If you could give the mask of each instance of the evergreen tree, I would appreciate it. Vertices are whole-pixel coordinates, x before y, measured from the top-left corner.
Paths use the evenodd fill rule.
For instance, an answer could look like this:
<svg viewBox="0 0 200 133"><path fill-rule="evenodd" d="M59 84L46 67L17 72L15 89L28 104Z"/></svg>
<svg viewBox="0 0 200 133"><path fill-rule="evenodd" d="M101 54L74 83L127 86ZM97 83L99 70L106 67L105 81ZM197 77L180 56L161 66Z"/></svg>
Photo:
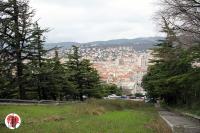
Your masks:
<svg viewBox="0 0 200 133"><path fill-rule="evenodd" d="M28 61L32 56L32 52L30 49L32 44L31 43L31 39L33 38L33 34L32 27L33 27L32 18L34 14L34 12L30 9L28 1L24 0L25 1L19 0L11 0L5 1L1 0L0 3L1 4L0 9L0 28L1 56L5 57L7 55L6 59L4 58L3 64L5 69L11 69L9 70L12 74L14 83L14 88L18 88L18 96L21 100L26 98L26 91L24 85L24 73L25 65L24 63Z"/></svg>
<svg viewBox="0 0 200 133"><path fill-rule="evenodd" d="M60 63L60 59L58 55L58 51L56 49L55 51L55 56L52 60L52 71L50 71L50 77L48 77L46 78L50 81L47 82L49 82L48 87L50 94L51 98L54 100L63 100L64 95L63 92L64 86L65 88L67 84L68 86L68 81L67 81L68 79L66 77L66 71L63 64Z"/></svg>
<svg viewBox="0 0 200 133"><path fill-rule="evenodd" d="M42 86L43 82L42 76L43 78L43 74L45 74L44 69L46 68L43 68L45 63L47 62L47 59L45 57L48 51L44 49L44 46L45 38L43 35L44 33L48 31L48 29L41 29L38 24L37 21L33 26L33 38L31 41L31 43L30 48L32 52L32 56L30 62L29 62L26 64L27 68L25 69L26 83L26 88L28 88L28 90L32 98L43 99L44 96L43 95L45 90Z"/></svg>
<svg viewBox="0 0 200 133"><path fill-rule="evenodd" d="M192 67L193 62L197 62L199 55L199 45L186 49L180 47L180 41L176 37L173 31L173 28L170 28L168 23L164 19L165 25L164 30L167 34L167 38L155 48L153 52L156 59L152 60L153 65L149 67L148 72L143 78L143 84L142 82L143 87L148 93L152 97L157 98L159 97L165 101L169 105L183 105L189 107L195 103L200 104L197 99L199 99L199 91L200 93L199 86L199 67Z"/></svg>
<svg viewBox="0 0 200 133"><path fill-rule="evenodd" d="M68 61L66 62L66 66L69 73L69 81L70 81L74 84L75 90L75 92L74 93L77 98L78 96L80 100L83 101L83 95L85 95L89 97L91 97L95 95L95 91L97 90L97 87L99 83L99 76L96 70L93 68L92 67L88 60L82 59L79 53L78 47L74 46L72 48L72 54L71 52L68 56Z"/></svg>
<svg viewBox="0 0 200 133"><path fill-rule="evenodd" d="M85 59L84 58L81 62L81 67L80 72L82 77L81 78L81 82L83 83L82 88L83 86L82 91L83 95L85 95L89 97L96 97L96 96L100 90L99 89L98 87L100 83L100 78L98 73L97 70L90 66L92 66L92 65L89 60Z"/></svg>

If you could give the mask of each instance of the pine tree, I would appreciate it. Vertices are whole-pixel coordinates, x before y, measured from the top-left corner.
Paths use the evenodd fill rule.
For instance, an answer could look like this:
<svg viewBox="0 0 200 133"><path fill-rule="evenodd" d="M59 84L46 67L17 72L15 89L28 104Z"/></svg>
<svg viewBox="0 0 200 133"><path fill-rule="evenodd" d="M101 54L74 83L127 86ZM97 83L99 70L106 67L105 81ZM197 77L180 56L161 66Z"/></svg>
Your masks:
<svg viewBox="0 0 200 133"><path fill-rule="evenodd" d="M42 86L43 79L42 79L44 72L44 67L43 69L45 62L46 64L47 59L45 57L48 51L44 49L44 46L45 38L43 34L49 30L47 29L41 29L38 24L37 21L33 26L33 38L31 41L30 49L32 50L32 56L30 62L29 62L26 64L27 68L25 71L26 79L26 87L30 90L28 90L31 95L35 95L35 97L33 96L30 97L34 98L41 99L44 97L41 95L45 93L42 91L45 91L43 87Z"/></svg>
<svg viewBox="0 0 200 133"><path fill-rule="evenodd" d="M81 62L81 67L80 72L82 77L81 78L81 82L83 83L82 87L82 92L81 92L82 94L87 96L90 97L96 97L97 93L99 93L99 91L100 91L98 86L100 85L100 77L97 71L97 70L90 66L92 66L92 65L89 60L85 59L84 58Z"/></svg>
<svg viewBox="0 0 200 133"><path fill-rule="evenodd" d="M0 9L0 28L1 56L5 56L8 55L6 59L4 61L4 66L10 70L14 79L15 83L15 87L13 87L18 89L18 96L21 100L26 98L26 91L24 85L24 73L25 65L24 63L29 61L32 56L32 52L30 49L32 44L31 43L31 39L33 38L33 34L32 27L33 27L32 18L34 14L34 12L30 9L28 1L24 0L13 0L3 1L1 0L0 3L1 4Z"/></svg>
<svg viewBox="0 0 200 133"><path fill-rule="evenodd" d="M56 49L55 51L55 56L52 60L53 65L52 67L52 71L50 73L51 76L49 78L50 82L49 80L50 86L48 87L52 89L50 89L51 94L50 92L51 99L52 98L55 100L60 99L58 100L62 100L63 97L62 92L64 85L65 82L67 82L67 79L65 79L65 73L66 75L64 65L60 63L60 59L58 55L58 51Z"/></svg>
<svg viewBox="0 0 200 133"><path fill-rule="evenodd" d="M73 90L73 86L71 82L68 79L68 73L64 65L65 64L61 64L60 59L58 53L58 49L55 48L55 54L54 58L50 59L46 59L46 60L42 62L42 65L40 69L39 69L40 71L38 75L40 75L39 77L37 76L36 78L40 78L39 84L40 88L40 99L44 99L59 100L66 100L66 98L67 96L72 94Z"/></svg>
<svg viewBox="0 0 200 133"><path fill-rule="evenodd" d="M190 49L185 49L180 47L181 45L178 39L177 39L173 30L169 25L164 18L164 21L165 25L164 30L167 34L166 40L163 41L153 51L155 58L156 59L152 60L153 65L149 67L148 72L143 78L143 84L142 82L143 87L148 93L151 97L157 98L159 97L165 101L168 105L182 105L191 106L193 100L194 98L195 100L199 98L199 92L197 88L198 88L199 84L199 68L193 68L192 66L192 62L196 57L193 58L194 53L198 53L196 49L196 52ZM199 47L197 46L194 47L197 48ZM194 54L197 55L198 57L198 54Z"/></svg>
<svg viewBox="0 0 200 133"><path fill-rule="evenodd" d="M100 81L99 80L99 76L97 72L93 67L92 69L91 63L90 65L89 60L82 59L79 53L78 47L74 46L72 48L72 54L71 52L68 56L68 61L66 62L66 66L69 73L69 81L71 81L72 82L74 86L76 91L75 90L75 94L82 102L83 100L83 96L85 95L90 97L94 96L95 92Z"/></svg>

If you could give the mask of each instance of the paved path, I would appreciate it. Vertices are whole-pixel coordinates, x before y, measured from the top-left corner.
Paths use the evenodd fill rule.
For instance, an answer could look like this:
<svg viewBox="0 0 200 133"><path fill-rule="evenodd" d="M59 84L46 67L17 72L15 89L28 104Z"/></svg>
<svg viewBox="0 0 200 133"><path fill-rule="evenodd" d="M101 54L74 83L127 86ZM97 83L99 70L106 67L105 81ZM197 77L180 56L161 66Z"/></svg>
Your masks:
<svg viewBox="0 0 200 133"><path fill-rule="evenodd" d="M188 119L185 117L169 111L162 109L161 110L160 108L159 113L162 119L166 121L166 122L171 128L173 132L174 133L200 133L200 123L198 122L193 121Z"/></svg>

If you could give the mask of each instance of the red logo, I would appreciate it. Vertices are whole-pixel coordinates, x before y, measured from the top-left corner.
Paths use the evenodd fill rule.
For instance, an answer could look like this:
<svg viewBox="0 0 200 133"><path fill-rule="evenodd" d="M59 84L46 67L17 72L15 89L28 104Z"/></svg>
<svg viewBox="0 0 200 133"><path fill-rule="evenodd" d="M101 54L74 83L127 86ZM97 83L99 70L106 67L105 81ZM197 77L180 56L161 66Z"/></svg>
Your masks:
<svg viewBox="0 0 200 133"><path fill-rule="evenodd" d="M19 117L20 116L14 113L10 113L12 114L8 114L5 119L5 123L8 128L11 129L15 129L19 127L21 123L21 118Z"/></svg>

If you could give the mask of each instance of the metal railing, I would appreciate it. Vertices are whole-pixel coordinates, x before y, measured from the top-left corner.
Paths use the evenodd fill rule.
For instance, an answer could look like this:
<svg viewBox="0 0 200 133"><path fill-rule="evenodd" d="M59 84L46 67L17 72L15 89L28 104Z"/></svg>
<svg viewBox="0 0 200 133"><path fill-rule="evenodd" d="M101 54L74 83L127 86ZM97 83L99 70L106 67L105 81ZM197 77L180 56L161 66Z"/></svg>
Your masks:
<svg viewBox="0 0 200 133"><path fill-rule="evenodd" d="M62 103L66 103L69 101L61 101L47 100L27 100L13 99L0 99L0 103L11 103L24 104L22 103L27 104L47 104Z"/></svg>

